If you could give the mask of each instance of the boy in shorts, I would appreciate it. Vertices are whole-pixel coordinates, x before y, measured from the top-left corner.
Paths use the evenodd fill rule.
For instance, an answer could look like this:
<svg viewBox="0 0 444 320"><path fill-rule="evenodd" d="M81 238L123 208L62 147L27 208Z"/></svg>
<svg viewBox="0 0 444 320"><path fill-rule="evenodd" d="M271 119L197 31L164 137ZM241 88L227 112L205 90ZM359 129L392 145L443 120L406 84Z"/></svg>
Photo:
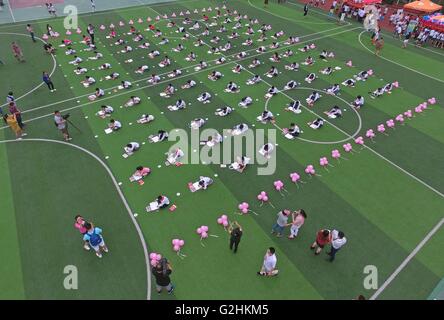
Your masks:
<svg viewBox="0 0 444 320"><path fill-rule="evenodd" d="M101 234L102 234L102 229L98 228L99 227L94 227L92 223L87 222L83 225L87 230L87 231L84 235L83 240L85 241L89 241L89 244L91 248L95 250L96 255L98 258L102 258L102 251L107 253L109 251L105 243Z"/></svg>

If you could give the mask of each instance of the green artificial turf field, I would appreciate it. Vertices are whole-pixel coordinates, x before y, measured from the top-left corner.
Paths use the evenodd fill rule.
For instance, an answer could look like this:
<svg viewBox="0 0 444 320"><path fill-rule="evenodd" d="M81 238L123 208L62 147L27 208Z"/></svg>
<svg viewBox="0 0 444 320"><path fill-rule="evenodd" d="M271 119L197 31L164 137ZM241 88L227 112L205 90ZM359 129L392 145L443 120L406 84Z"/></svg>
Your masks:
<svg viewBox="0 0 444 320"><path fill-rule="evenodd" d="M218 35L225 44L227 34L216 32L225 17L219 18L217 27L210 27L210 36L201 36L204 25L198 30L188 30L188 41L166 25L174 12L177 17L173 19L180 26L185 18L178 13L190 10L190 19L201 19L204 7L213 22L218 1L197 0L128 8L79 16L79 28L85 32L88 23L95 24L97 50L105 56L99 60L86 60L90 55L75 30L66 37L62 19L32 22L37 35L41 37L49 22L62 36L49 40L58 50L54 58L44 53L41 42L31 43L23 24L0 25L0 43L18 42L24 51L26 63L15 62L8 46L0 46L0 73L2 98L12 89L22 110L28 136L19 142L7 126L0 131L0 170L2 214L0 220L1 265L0 298L5 299L318 299L352 299L359 294L380 299L426 299L444 276L444 259L440 252L444 231L441 227L443 216L444 164L443 108L444 62L442 52L412 47L401 49L399 42L387 35L382 57L375 57L369 35L358 23L339 24L314 9L304 18L299 4L292 2L282 5L272 3L265 10L260 0L227 1L229 9L259 20L251 47L244 46L246 26L242 26L231 50L219 55L208 54L213 36ZM258 165L252 165L242 174L216 164L185 164L181 166L165 166L166 153L175 142L148 143L147 137L159 130L189 129L190 121L198 117L209 119L203 128L228 129L245 122L253 129L276 130L276 171L271 175L257 175ZM110 250L101 260L83 250L80 236L73 226L73 218L78 212L102 228ZM147 266L147 253L158 252L171 261L176 288L172 296L156 295ZM284 208L303 208L309 216L296 239L278 238L270 234L277 212ZM308 249L320 228L343 230L349 241L330 264L324 251L317 257ZM86 89L70 63L73 58L58 45L64 37L71 39L88 72L98 82ZM216 221L223 213L243 226L244 234L237 254L228 251L229 234ZM56 142L62 140L53 123L52 112L57 109L71 114L70 119L82 132L71 127L72 145ZM271 246L277 249L279 277L267 278L257 276L265 250ZM379 134L376 127L433 97L438 101L421 112ZM370 68L374 74L365 81L357 81L355 88L341 86L340 96L329 95L321 90ZM124 124L120 131L107 135L104 131L110 118L102 119L96 115L103 103L114 108L113 118ZM160 194L166 194L178 209L147 213L144 208ZM67 265L75 265L79 273L79 290L64 290L64 269ZM379 290L364 288L365 266L377 266ZM128 180L138 165L149 166L152 171L142 187ZM263 96L272 84L280 89L292 79L302 84L298 89L283 91L267 101ZM213 177L214 183L208 190L191 193L187 186L201 176ZM149 49L140 49L129 33L130 19L150 44ZM304 131L298 140L285 139L279 129L287 127L293 121ZM268 46L274 41L270 36L280 30L285 32L279 49L256 53L257 46ZM368 93L387 83L400 83L391 93L373 100ZM42 69L51 72L57 91L51 94L44 84L38 88ZM149 16L170 42L165 45L147 29ZM139 141L142 149L126 159L122 158L123 148L130 141ZM276 124L262 124L255 119L266 107L276 116ZM302 113L296 115L283 109L292 99L303 102ZM271 24L273 28L265 42L257 42L261 23ZM274 51L283 53L290 48L294 55L275 64L269 60ZM319 90L323 96L312 108L304 101L312 90ZM345 111L340 119L328 119L325 114L335 104ZM227 117L214 116L214 111L225 104L236 109ZM178 89L169 100L158 95L170 82ZM172 112L165 107L183 98L188 104L186 109ZM350 104L359 93L365 97L365 106L356 112ZM105 89L105 96L93 102L87 99L96 86ZM320 116L327 120L321 129L313 130L306 123ZM171 240L177 238L186 241L179 256L172 250ZM195 230L202 225L208 225L210 237L201 241ZM121 53L122 47L114 44L120 37L135 49L130 53ZM128 108L120 108L133 95L140 97L142 104ZM224 89L230 80L240 85L240 93L225 93ZM204 91L211 92L212 102L204 105L195 99ZM253 104L247 109L238 107L239 100L246 95L253 97ZM135 122L144 113L152 114L156 119L147 125ZM121 79L131 81L133 87L124 91L115 89ZM323 62L318 56L323 49L334 52L335 57ZM206 77L214 69L225 75L219 81L211 81ZM279 69L279 76L271 79L264 75L273 64ZM239 216L238 204L248 202L252 212ZM245 81L258 73L264 81L248 87ZM116 24L117 39L106 39L110 23ZM256 197L263 190L268 193L272 205L258 201ZM305 183L292 184L288 174L298 172ZM165 54L171 58L172 64L164 69L157 66ZM281 194L272 187L275 180L284 181L285 190ZM162 75L157 85L146 83L151 73ZM301 40L292 46L282 44L291 34ZM330 75L323 75L319 71L328 66L341 68ZM191 78L198 84L186 91L179 87ZM292 62L300 63L299 71L287 71L284 66ZM208 68L201 71L193 70L200 60L208 61ZM312 177L303 172L311 163L319 174ZM263 64L255 69L247 68L255 56ZM172 79L166 76L174 69L182 69L182 75ZM150 69L141 75L134 72L139 65L148 65ZM309 85L304 79L312 71L318 79ZM120 73L119 80L103 80L111 72ZM194 63L184 59L191 50L198 56ZM147 56L150 50L158 50L161 56L151 60ZM301 64L310 55L316 60L312 67ZM328 157L331 166L320 167L319 158ZM317 48L304 53L298 49L313 43ZM231 72L236 63L245 68L239 75ZM99 65L106 62L113 66L109 71L98 70ZM343 156L338 161L330 155L337 148ZM342 147L349 142L355 151L347 154ZM181 53L172 51L180 42L186 47ZM373 139L366 138L367 129L373 129L376 135ZM222 55L228 60L221 66L214 63ZM361 147L353 139L364 136L365 145ZM235 57L242 50L248 54L243 60ZM198 47L192 45L200 37L205 44ZM156 16L165 14L170 18L156 21ZM148 247L145 251L139 236ZM188 154L195 154L193 145ZM345 65L351 59L353 67Z"/></svg>

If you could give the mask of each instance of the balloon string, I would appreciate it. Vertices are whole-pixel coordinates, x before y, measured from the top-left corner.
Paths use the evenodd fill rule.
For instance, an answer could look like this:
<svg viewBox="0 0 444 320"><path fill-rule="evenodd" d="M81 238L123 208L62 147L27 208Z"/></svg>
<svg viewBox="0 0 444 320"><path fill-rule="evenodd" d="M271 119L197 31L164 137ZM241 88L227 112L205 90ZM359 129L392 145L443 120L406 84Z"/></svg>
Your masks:
<svg viewBox="0 0 444 320"><path fill-rule="evenodd" d="M202 242L202 238L201 236L200 242L203 247L205 247L204 243Z"/></svg>
<svg viewBox="0 0 444 320"><path fill-rule="evenodd" d="M282 188L283 190L289 194L289 191L284 188Z"/></svg>
<svg viewBox="0 0 444 320"><path fill-rule="evenodd" d="M334 167L332 164L328 163L328 166L333 167Z"/></svg>
<svg viewBox="0 0 444 320"><path fill-rule="evenodd" d="M252 210L248 209L248 211L249 211L256 215L260 215Z"/></svg>
<svg viewBox="0 0 444 320"><path fill-rule="evenodd" d="M264 201L261 201L260 207L262 207L264 203Z"/></svg>
<svg viewBox="0 0 444 320"><path fill-rule="evenodd" d="M328 168L325 166L324 165L324 169L328 172L329 172Z"/></svg>
<svg viewBox="0 0 444 320"><path fill-rule="evenodd" d="M274 206L270 201L269 203L272 208L276 208Z"/></svg>
<svg viewBox="0 0 444 320"><path fill-rule="evenodd" d="M211 234L209 236L218 238L220 236Z"/></svg>

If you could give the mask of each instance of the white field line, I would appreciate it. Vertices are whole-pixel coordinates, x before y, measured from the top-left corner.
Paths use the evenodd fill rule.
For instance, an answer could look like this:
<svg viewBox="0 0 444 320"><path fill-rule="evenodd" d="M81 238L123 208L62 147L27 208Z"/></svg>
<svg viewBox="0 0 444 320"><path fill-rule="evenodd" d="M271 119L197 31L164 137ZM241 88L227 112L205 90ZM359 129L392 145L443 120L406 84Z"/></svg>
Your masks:
<svg viewBox="0 0 444 320"><path fill-rule="evenodd" d="M406 258L401 264L378 289L370 298L370 300L375 300L387 287L407 265L415 256L422 248L433 236L442 226L444 223L444 219L443 217L433 228Z"/></svg>
<svg viewBox="0 0 444 320"><path fill-rule="evenodd" d="M110 9L107 9L100 12L91 13L90 11L78 12L82 16L89 16L106 15L112 13L112 11L117 10L121 12L134 11L142 9L140 6L128 7L128 5L123 6L117 6ZM34 24L45 24L49 22L53 22L59 20L63 20L66 16L61 15L56 18L49 19L45 20L38 19L24 20L19 21L35 21ZM153 4L149 6L164 6L173 5L180 1L178 0L174 1L171 1L163 3ZM20 26L26 26L28 23L19 23L21 24L4 25L0 25L0 28L8 28ZM189 3L198 1L202 0L180 0L181 3ZM144 6L148 6L145 3Z"/></svg>
<svg viewBox="0 0 444 320"><path fill-rule="evenodd" d="M378 57L382 59L388 61L397 65L404 68L428 78L435 80L439 82L444 83L444 80L437 78L434 77L417 70L404 65L395 61L389 59L382 56L380 56ZM358 40L363 47L368 51L372 53L373 53L373 51L363 44L362 40L361 39L362 34L366 32L365 30L361 32L358 37Z"/></svg>
<svg viewBox="0 0 444 320"><path fill-rule="evenodd" d="M288 18L272 12L256 6L249 1L251 0L248 0L248 4L252 7L258 10L260 10L269 14L285 20L290 21L296 23L311 24L315 25L330 24L335 23L335 21L325 22L313 22L309 21L299 20ZM351 25L351 23L347 22L347 25ZM333 18L329 16L328 16L331 20ZM293 3L288 2L291 4Z"/></svg>
<svg viewBox="0 0 444 320"><path fill-rule="evenodd" d="M7 2L9 10L10 13L14 23L16 22L15 15L14 17L13 11L10 4L10 0L7 0Z"/></svg>
<svg viewBox="0 0 444 320"><path fill-rule="evenodd" d="M22 112L23 114L50 107L53 106L70 101L89 96L91 93L81 95L56 102L33 108L27 110ZM167 79L172 80L195 74L193 73L170 79L165 76L170 73L172 71L163 73L158 75L166 80L158 83L158 84L165 83ZM345 26L340 26L342 27L337 27L327 30L306 35L300 37L298 38L303 38L339 29ZM285 49L299 44L308 42L313 40L308 41L302 42L295 44L284 46L278 49L279 50ZM151 77L146 77L133 81L133 83L137 83L148 80ZM198 64L190 66L179 69L182 71L196 67ZM263 53L260 53L253 56L246 57L245 59L252 58L250 57L255 57L269 53L267 52ZM119 86L112 86L103 90L106 91L115 89ZM249 49L245 51L246 53L251 52L257 50L257 46L256 48ZM238 54L236 53L227 56L229 57L233 57ZM215 59L207 62L212 63L218 61ZM319 38L314 40L322 39L323 37ZM354 30L353 28L348 31ZM340 33L335 33L335 35ZM209 68L202 70L203 71ZM139 89L143 87L137 88Z"/></svg>
<svg viewBox="0 0 444 320"><path fill-rule="evenodd" d="M30 139L14 140L6 140L0 141L0 144L5 143L18 143L39 142L43 142L54 143L63 145L71 147L79 150L85 153L93 158L100 163L101 166L105 169L112 181L123 203L132 222L135 227L139 237L141 243L143 248L145 259L147 278L147 300L151 300L151 272L150 268L149 255L147 247L143 234L137 221L134 216L134 214L127 201L116 179L111 170L104 161L95 154L88 150L80 146L74 144L56 140L39 138L28 138Z"/></svg>
<svg viewBox="0 0 444 320"><path fill-rule="evenodd" d="M41 83L26 93L20 96L15 99L17 101L25 97L33 92L39 88L45 83L43 82L41 82ZM51 56L53 60L53 67L50 73L50 78L54 73L55 71L57 66L57 62L54 55L52 53ZM0 34L18 35L22 36L31 37L30 35L18 33L0 32ZM46 41L36 36L34 37L44 43L46 43ZM8 105L6 103L2 105L0 105L0 108Z"/></svg>

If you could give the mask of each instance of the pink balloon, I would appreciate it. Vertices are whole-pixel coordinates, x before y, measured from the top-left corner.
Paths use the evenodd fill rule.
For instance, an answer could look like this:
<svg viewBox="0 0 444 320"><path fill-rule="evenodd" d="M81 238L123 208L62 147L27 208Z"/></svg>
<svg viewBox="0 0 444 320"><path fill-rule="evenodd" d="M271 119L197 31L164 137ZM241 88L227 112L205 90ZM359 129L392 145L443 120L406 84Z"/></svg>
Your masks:
<svg viewBox="0 0 444 320"><path fill-rule="evenodd" d="M218 224L223 224L223 220L224 221L222 218L218 218L217 221Z"/></svg>
<svg viewBox="0 0 444 320"><path fill-rule="evenodd" d="M154 259L156 259L154 258L158 255L157 254L153 252L152 254L151 252L149 256L151 260Z"/></svg>
<svg viewBox="0 0 444 320"><path fill-rule="evenodd" d="M383 124L380 124L379 126L378 124L377 131L382 133L385 132L385 128Z"/></svg>
<svg viewBox="0 0 444 320"><path fill-rule="evenodd" d="M315 174L315 170L313 168L311 171L310 169L310 174L313 175Z"/></svg>
<svg viewBox="0 0 444 320"><path fill-rule="evenodd" d="M179 245L175 245L174 247L173 245L173 250L177 252L180 250L180 246Z"/></svg>
<svg viewBox="0 0 444 320"><path fill-rule="evenodd" d="M268 200L268 196L266 196L261 199L265 202L269 201Z"/></svg>
<svg viewBox="0 0 444 320"><path fill-rule="evenodd" d="M398 81L396 81L392 83L393 87L398 88L399 86L399 85Z"/></svg>
<svg viewBox="0 0 444 320"><path fill-rule="evenodd" d="M264 191L262 191L261 190L260 195L265 196L268 194Z"/></svg>
<svg viewBox="0 0 444 320"><path fill-rule="evenodd" d="M239 210L242 210L243 209L243 205L241 204L238 205Z"/></svg>
<svg viewBox="0 0 444 320"><path fill-rule="evenodd" d="M246 208L244 208L240 211L243 211L241 212L245 214L248 213L248 209Z"/></svg>
<svg viewBox="0 0 444 320"><path fill-rule="evenodd" d="M150 261L151 266L155 267L158 263L158 261L153 259Z"/></svg>
<svg viewBox="0 0 444 320"><path fill-rule="evenodd" d="M429 99L428 98L428 102L432 105L436 104L436 99L437 98L433 97Z"/></svg>
<svg viewBox="0 0 444 320"><path fill-rule="evenodd" d="M207 232L202 232L201 234L201 238L205 239L205 238L209 237L208 236Z"/></svg>
<svg viewBox="0 0 444 320"><path fill-rule="evenodd" d="M162 257L160 254L157 254L156 256L156 260L160 261Z"/></svg>
<svg viewBox="0 0 444 320"><path fill-rule="evenodd" d="M339 150L335 149L336 150L332 150L331 154L333 158L338 159L336 158L340 158L340 154Z"/></svg>
<svg viewBox="0 0 444 320"><path fill-rule="evenodd" d="M223 215L220 217L224 220L228 219L227 215Z"/></svg>
<svg viewBox="0 0 444 320"><path fill-rule="evenodd" d="M202 226L201 228L203 232L208 232L208 228L209 230L208 226Z"/></svg>
<svg viewBox="0 0 444 320"><path fill-rule="evenodd" d="M257 199L260 200L264 199L263 198L263 197L260 193L258 196L257 194Z"/></svg>
<svg viewBox="0 0 444 320"><path fill-rule="evenodd" d="M223 221L223 226L226 227L229 225L228 221Z"/></svg>
<svg viewBox="0 0 444 320"><path fill-rule="evenodd" d="M197 228L196 232L199 234L200 234L204 231L200 228L201 227Z"/></svg>
<svg viewBox="0 0 444 320"><path fill-rule="evenodd" d="M179 246L182 246L180 247L184 246L185 242L184 240L179 240Z"/></svg>

